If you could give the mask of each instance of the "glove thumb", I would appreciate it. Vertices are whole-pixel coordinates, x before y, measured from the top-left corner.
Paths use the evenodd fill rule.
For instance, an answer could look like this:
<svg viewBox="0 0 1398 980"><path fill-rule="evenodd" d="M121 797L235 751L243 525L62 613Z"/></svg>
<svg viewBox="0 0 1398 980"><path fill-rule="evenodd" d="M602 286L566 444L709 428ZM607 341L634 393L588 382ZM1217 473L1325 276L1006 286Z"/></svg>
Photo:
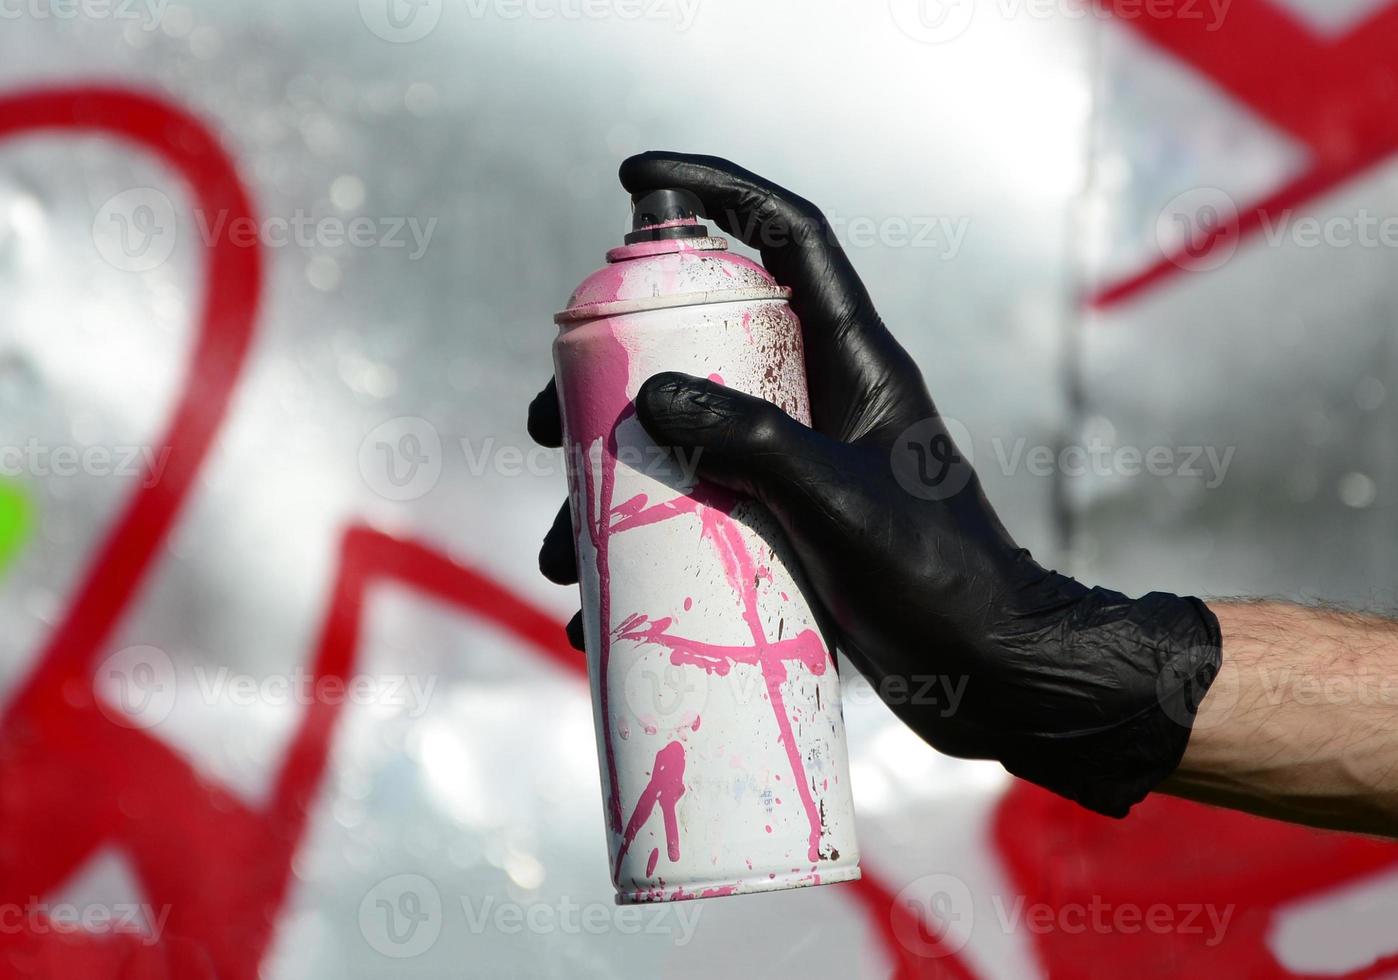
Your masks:
<svg viewBox="0 0 1398 980"><path fill-rule="evenodd" d="M650 436L661 446L691 454L699 476L723 487L755 497L779 513L787 509L781 505L794 487L808 485L817 473L829 474L834 467L833 455L838 445L808 428L770 402L725 387L712 381L672 371L654 376L644 383L636 398L637 416Z"/></svg>

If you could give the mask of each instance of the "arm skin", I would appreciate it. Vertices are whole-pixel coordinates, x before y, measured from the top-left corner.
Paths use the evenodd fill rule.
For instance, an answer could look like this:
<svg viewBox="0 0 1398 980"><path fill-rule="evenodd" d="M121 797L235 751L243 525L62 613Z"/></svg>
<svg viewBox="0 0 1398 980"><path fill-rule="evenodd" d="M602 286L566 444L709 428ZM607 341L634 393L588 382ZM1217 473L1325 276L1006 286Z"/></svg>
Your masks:
<svg viewBox="0 0 1398 980"><path fill-rule="evenodd" d="M1180 797L1318 827L1398 838L1398 624L1378 617L1270 603L1211 603L1223 633L1223 669L1202 702L1183 762L1159 790Z"/></svg>

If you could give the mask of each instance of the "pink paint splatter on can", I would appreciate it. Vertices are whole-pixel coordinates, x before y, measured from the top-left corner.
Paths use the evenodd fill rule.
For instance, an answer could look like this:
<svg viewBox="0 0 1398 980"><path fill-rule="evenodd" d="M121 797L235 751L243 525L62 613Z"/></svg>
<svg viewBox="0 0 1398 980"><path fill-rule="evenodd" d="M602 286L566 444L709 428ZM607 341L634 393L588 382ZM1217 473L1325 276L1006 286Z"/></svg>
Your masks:
<svg viewBox="0 0 1398 980"><path fill-rule="evenodd" d="M644 380L661 371L685 371L764 398L810 424L800 325L787 303L788 295L761 266L728 252L725 239L709 236L680 194L667 192L637 205L648 221L608 255L608 265L579 285L559 322L554 358L565 427L566 454L614 884L622 902L676 900L851 880L860 876L847 765L836 668L787 542L761 506L701 482L693 459L655 446L636 417L633 399ZM785 773L801 805L766 813ZM793 860L821 868L820 875L796 873ZM632 848L663 836L666 847Z"/></svg>

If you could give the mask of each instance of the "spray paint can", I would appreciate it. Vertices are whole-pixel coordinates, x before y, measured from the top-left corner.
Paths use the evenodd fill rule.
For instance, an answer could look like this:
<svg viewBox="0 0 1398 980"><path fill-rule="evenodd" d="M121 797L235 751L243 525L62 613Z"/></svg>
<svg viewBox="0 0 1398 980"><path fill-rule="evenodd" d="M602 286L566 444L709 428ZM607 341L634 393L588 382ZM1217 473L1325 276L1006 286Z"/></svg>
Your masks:
<svg viewBox="0 0 1398 980"><path fill-rule="evenodd" d="M660 371L684 371L769 400L808 425L810 416L799 321L787 303L790 294L759 265L734 254L700 222L698 201L686 191L657 191L636 202L632 233L575 292L558 322L554 356L565 430L565 445L613 881L621 904L748 893L857 879L859 868L838 678L831 645L822 633L787 541L761 505L695 479L696 459L655 446L636 417L633 400L642 382Z"/></svg>

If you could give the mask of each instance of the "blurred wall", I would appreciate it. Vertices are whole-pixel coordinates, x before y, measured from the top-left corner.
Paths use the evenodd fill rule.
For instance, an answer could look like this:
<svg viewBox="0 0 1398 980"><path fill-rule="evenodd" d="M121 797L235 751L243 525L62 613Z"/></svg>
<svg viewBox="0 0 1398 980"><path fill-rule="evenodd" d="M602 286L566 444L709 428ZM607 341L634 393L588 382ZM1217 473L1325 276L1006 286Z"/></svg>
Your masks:
<svg viewBox="0 0 1398 980"><path fill-rule="evenodd" d="M1306 247L1251 215L1279 193L1296 218L1392 210L1382 118L1394 31L1384 3L1181 5L1174 20L1063 3L544 2L197 2L81 8L75 17L30 0L5 7L0 60L0 480L0 911L0 963L17 976L361 977L698 975L1119 976L1126 964L1150 974L1343 975L1392 954L1390 848L1157 801L1116 825L1010 783L997 766L944 760L899 726L858 678L847 677L846 705L866 873L862 884L636 910L611 906L587 691L560 629L577 600L537 577L534 553L564 491L559 457L531 452L523 410L550 370L551 315L624 231L628 204L613 175L626 153L661 146L727 155L823 205L890 324L922 364L942 409L966 426L990 495L1023 544L1086 578L1131 590L1303 594L1384 603L1390 485L1389 248ZM1074 909L1168 909L1168 928L1067 927ZM122 925L66 922L68 908Z"/></svg>

